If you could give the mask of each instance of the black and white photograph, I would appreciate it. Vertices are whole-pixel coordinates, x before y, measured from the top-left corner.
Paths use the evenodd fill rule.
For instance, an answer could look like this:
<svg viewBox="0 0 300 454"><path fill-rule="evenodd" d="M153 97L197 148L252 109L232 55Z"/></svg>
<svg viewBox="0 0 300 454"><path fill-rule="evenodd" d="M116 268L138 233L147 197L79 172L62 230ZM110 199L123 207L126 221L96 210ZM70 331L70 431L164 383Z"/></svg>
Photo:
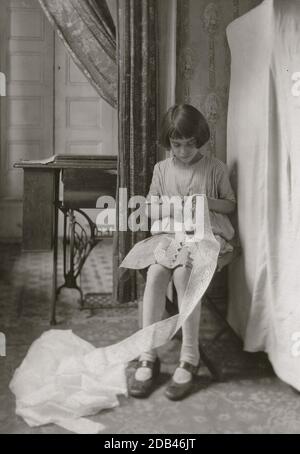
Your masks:
<svg viewBox="0 0 300 454"><path fill-rule="evenodd" d="M102 449L172 448L193 452L202 435L249 434L253 435L300 434L300 65L300 0L0 0L0 434L101 434Z"/></svg>

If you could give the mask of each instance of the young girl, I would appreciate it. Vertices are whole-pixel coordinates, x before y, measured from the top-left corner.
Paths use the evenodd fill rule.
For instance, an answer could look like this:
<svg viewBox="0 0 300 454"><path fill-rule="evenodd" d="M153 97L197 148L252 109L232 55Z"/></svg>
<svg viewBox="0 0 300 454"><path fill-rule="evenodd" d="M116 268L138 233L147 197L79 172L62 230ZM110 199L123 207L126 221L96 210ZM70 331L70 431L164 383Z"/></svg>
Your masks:
<svg viewBox="0 0 300 454"><path fill-rule="evenodd" d="M206 194L213 233L220 243L220 255L232 249L227 240L232 239L234 232L227 215L235 210L235 196L230 184L226 165L218 159L203 155L201 150L210 138L209 127L203 115L193 106L184 104L171 107L163 118L161 133L161 144L172 152L172 156L156 164L148 196L149 203L157 196L166 201L165 197L184 196L196 194ZM192 268L192 250L188 243L182 243L176 253L162 256L161 249L166 251L175 234L162 231L143 241L137 243L122 262L121 267L148 270L143 301L143 327L162 320L165 308L167 287L172 277L177 293L179 311ZM169 399L177 400L182 398L190 392L199 362L198 336L199 330L201 305L199 303L195 310L182 326L182 344L179 363L165 393ZM149 395L159 373L160 363L155 350L150 350L140 356L137 368L129 387L129 394L135 397L145 397ZM157 222L164 217L164 202L160 202L158 210L153 210L153 202L149 211L152 221ZM176 220L180 214L175 206L169 215Z"/></svg>

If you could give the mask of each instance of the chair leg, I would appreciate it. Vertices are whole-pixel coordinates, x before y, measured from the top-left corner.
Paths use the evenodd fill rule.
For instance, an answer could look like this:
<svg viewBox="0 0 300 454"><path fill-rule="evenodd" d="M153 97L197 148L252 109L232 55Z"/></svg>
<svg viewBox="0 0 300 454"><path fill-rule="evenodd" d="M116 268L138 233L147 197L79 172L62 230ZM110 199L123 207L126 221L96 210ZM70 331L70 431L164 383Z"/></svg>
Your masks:
<svg viewBox="0 0 300 454"><path fill-rule="evenodd" d="M221 381L221 377L217 369L214 365L214 363L210 360L206 354L201 342L199 340L199 349L200 357L203 362L211 374L214 380L219 381Z"/></svg>
<svg viewBox="0 0 300 454"><path fill-rule="evenodd" d="M213 301L209 296L205 295L205 297L208 303L207 307L213 312L213 314L217 316L224 326L225 327L221 330L221 334L222 334L226 331L227 331L232 335L239 347L243 348L243 344L240 338L233 329L228 322L224 316ZM217 334L216 339L221 336Z"/></svg>

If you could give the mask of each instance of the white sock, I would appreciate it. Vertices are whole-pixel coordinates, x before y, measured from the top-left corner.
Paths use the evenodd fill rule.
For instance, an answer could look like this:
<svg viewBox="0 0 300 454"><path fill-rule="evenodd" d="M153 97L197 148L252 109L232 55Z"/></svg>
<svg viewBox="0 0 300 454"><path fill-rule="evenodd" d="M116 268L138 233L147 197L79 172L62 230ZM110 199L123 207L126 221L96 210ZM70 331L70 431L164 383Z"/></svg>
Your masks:
<svg viewBox="0 0 300 454"><path fill-rule="evenodd" d="M151 378L152 376L152 369L147 367L139 367L136 371L135 375L135 379L141 381L145 381Z"/></svg>
<svg viewBox="0 0 300 454"><path fill-rule="evenodd" d="M138 367L135 373L135 377L136 379L141 381L145 381L151 378L152 376L152 369L147 367ZM150 350L152 351L142 353L139 358L140 361L150 361L154 363L156 359L156 354L154 350Z"/></svg>
<svg viewBox="0 0 300 454"><path fill-rule="evenodd" d="M187 370L180 367L177 367L173 375L173 380L178 383L183 383L187 382L191 380L192 376L191 372L187 371Z"/></svg>

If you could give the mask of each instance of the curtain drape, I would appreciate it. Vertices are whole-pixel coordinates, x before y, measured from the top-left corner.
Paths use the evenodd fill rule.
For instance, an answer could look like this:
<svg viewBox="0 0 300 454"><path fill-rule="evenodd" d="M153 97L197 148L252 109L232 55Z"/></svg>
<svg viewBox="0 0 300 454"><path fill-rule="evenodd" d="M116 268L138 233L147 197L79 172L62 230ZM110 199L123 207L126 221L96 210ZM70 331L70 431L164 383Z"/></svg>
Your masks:
<svg viewBox="0 0 300 454"><path fill-rule="evenodd" d="M115 26L106 2L105 0L53 0L49 1L45 0L38 0L50 22L54 26L56 30L75 62L95 88L100 96L112 106L117 108L117 71Z"/></svg>
<svg viewBox="0 0 300 454"><path fill-rule="evenodd" d="M265 0L260 6L231 24L228 30L228 35L232 56L230 97L228 119L228 163L236 172L238 203L238 222L243 254L240 260L232 265L230 273L230 302L229 315L231 323L243 335L246 351L266 351L277 374L283 380L300 390L300 280L298 274L300 259L300 127L300 2L296 0Z"/></svg>
<svg viewBox="0 0 300 454"><path fill-rule="evenodd" d="M119 133L118 188L127 188L128 199L134 195L146 196L149 188L154 165L157 160L158 79L158 47L157 0L117 0L118 32L118 47L115 38L115 27L105 0L50 0L39 0L44 12L57 31L74 60L102 97L111 105L118 108ZM114 240L113 267L113 299L121 303L136 299L142 292L143 280L133 272L125 279L120 279L119 264L136 242L145 238L146 232L120 231L119 204L121 203L117 193L117 230Z"/></svg>
<svg viewBox="0 0 300 454"><path fill-rule="evenodd" d="M119 140L118 188L127 188L129 198L134 195L146 196L150 185L153 168L157 158L157 119L158 115L157 84L157 0L118 0L118 65L119 77L118 98ZM137 241L144 239L146 235L144 232L120 231L121 218L117 215L117 233L114 246L114 299L122 303L138 298L142 291L143 284L135 272L132 272L127 280L120 279L119 265L125 256Z"/></svg>

